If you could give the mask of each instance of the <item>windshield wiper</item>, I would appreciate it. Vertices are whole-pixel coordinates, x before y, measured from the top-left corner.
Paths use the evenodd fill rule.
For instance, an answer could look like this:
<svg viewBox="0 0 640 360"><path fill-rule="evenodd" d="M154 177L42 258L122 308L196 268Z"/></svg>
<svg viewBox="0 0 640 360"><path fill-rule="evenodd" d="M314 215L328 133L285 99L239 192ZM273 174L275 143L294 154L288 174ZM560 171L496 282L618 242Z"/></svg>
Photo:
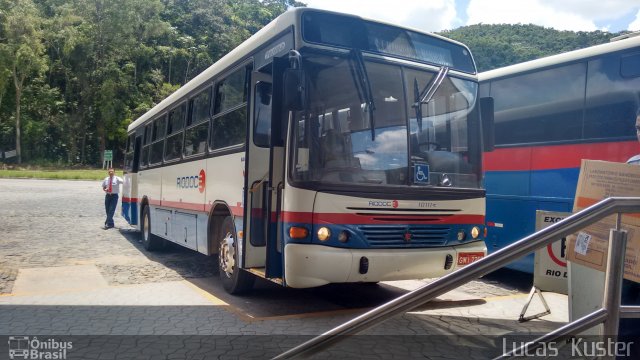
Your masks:
<svg viewBox="0 0 640 360"><path fill-rule="evenodd" d="M422 109L421 105L429 103L442 83L446 77L449 71L449 67L441 67L438 73L425 87L422 92L419 92L418 82L416 78L414 78L414 92L415 102L412 106L415 108L419 131L422 132Z"/></svg>
<svg viewBox="0 0 640 360"><path fill-rule="evenodd" d="M351 49L351 55L355 64L356 76L358 80L358 84L365 96L365 100L368 107L369 118L369 122L371 127L371 131L372 141L375 141L375 125L373 113L375 110L375 106L372 93L369 79L364 60L361 51L357 49Z"/></svg>

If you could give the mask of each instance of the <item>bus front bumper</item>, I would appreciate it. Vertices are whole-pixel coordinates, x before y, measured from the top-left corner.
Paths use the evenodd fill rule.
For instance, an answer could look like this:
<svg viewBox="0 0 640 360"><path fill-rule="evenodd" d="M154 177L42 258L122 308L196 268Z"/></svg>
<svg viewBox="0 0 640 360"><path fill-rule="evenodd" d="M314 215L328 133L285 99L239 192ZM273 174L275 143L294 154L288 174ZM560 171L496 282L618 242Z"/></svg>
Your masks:
<svg viewBox="0 0 640 360"><path fill-rule="evenodd" d="M289 244L285 245L285 280L287 286L295 288L304 288L320 286L330 283L345 283L386 281L430 278L443 276L463 266L458 264L459 255L463 253L486 256L487 250L484 240L453 247L446 247L419 249L351 249L335 248L321 245ZM453 262L449 269L445 269L447 255L451 255ZM368 263L364 272L363 262Z"/></svg>

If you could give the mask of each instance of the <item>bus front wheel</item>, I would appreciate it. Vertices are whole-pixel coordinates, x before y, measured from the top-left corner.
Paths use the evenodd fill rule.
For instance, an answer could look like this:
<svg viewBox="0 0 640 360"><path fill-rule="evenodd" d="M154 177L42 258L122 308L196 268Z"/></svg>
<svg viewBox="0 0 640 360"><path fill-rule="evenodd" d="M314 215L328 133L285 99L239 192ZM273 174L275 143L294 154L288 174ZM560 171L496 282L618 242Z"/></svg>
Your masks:
<svg viewBox="0 0 640 360"><path fill-rule="evenodd" d="M151 226L150 211L149 206L145 206L143 210L141 236L142 243L145 249L149 251L153 251L158 249L162 247L163 240L156 236L151 233Z"/></svg>
<svg viewBox="0 0 640 360"><path fill-rule="evenodd" d="M218 255L219 257L219 272L222 284L226 291L231 294L239 294L247 291L251 289L255 280L253 275L239 268L238 263L239 256L238 252L237 235L232 217L229 216L224 219L220 233L220 243Z"/></svg>

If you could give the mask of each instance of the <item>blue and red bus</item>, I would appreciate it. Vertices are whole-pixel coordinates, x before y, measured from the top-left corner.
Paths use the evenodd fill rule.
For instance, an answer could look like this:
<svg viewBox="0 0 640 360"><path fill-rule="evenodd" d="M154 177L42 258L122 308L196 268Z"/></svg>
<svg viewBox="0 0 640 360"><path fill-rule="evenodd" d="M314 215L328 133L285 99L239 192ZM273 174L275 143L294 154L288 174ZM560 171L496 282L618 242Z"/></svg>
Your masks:
<svg viewBox="0 0 640 360"><path fill-rule="evenodd" d="M485 185L487 192L487 246L490 253L534 232L536 210L568 212L572 210L581 159L588 159L624 162L640 151L634 126L640 103L640 35L622 40L480 73L480 95L494 98L495 114L495 151L484 156ZM509 268L529 272L533 272L533 255L511 264Z"/></svg>

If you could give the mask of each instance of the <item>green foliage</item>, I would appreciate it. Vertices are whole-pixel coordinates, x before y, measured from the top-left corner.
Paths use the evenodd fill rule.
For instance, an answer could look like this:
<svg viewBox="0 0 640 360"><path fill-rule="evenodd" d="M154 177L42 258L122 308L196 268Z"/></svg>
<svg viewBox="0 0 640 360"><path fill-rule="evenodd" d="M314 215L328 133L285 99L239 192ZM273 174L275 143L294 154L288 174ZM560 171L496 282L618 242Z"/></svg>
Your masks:
<svg viewBox="0 0 640 360"><path fill-rule="evenodd" d="M21 153L28 163L99 164L104 149L113 149L116 163L122 160L127 125L151 108L284 11L287 6L302 5L292 0L0 0L0 150L24 149Z"/></svg>
<svg viewBox="0 0 640 360"><path fill-rule="evenodd" d="M473 53L479 71L484 71L526 61L608 42L611 38L620 34L599 31L589 32L560 31L531 24L525 25L520 24L514 25L496 25L478 24L445 31L438 34L448 38L459 41L467 45Z"/></svg>

